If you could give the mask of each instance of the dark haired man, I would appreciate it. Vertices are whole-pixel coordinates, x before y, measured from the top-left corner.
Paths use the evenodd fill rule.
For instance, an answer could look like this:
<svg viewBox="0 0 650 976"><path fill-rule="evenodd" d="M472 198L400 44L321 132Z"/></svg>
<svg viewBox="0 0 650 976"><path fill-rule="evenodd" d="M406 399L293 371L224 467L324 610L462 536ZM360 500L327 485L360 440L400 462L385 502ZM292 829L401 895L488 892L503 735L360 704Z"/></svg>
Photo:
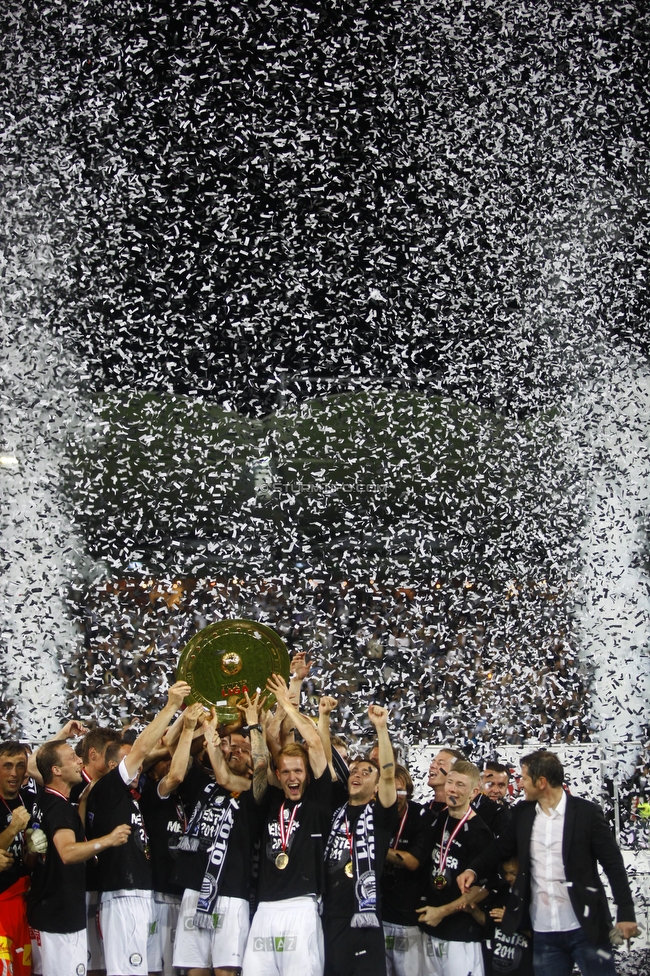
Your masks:
<svg viewBox="0 0 650 976"><path fill-rule="evenodd" d="M0 742L0 849L8 852L12 859L11 865L0 873L0 963L4 962L13 967L13 976L30 976L31 944L26 912L25 896L29 886L28 867L24 860L28 850L28 840L25 833L29 823L34 794L21 791L27 770L28 757L25 747L17 741Z"/></svg>
<svg viewBox="0 0 650 976"><path fill-rule="evenodd" d="M517 857L519 867L510 902L501 924L503 931L510 935L518 930L526 911L530 912L534 935L533 942L534 969L537 976L569 973L575 962L584 976L613 976L616 971L609 935L612 924L604 889L598 873L599 862L609 881L617 908L617 927L625 939L637 934L633 903L621 853L599 807L590 801L569 795L563 788L563 766L555 753L540 750L523 757L521 782L526 799L514 806L511 823L485 852L473 860L458 882L462 891L502 861Z"/></svg>
<svg viewBox="0 0 650 976"><path fill-rule="evenodd" d="M507 797L510 778L510 771L507 766L494 760L489 760L485 765L481 775L481 790L488 798L497 803L504 803Z"/></svg>
<svg viewBox="0 0 650 976"><path fill-rule="evenodd" d="M257 730L252 741L254 770L253 793L261 826L261 842L257 910L251 924L243 966L246 976L323 976L323 938L318 903L323 891L323 864L324 842L329 826L331 810L331 776L322 742L314 723L296 708L289 696L289 690L281 677L273 675L266 684L293 725L303 737L306 748L296 743L287 744L280 751L276 761L276 785L267 786L267 760L259 754L263 736Z"/></svg>
<svg viewBox="0 0 650 976"><path fill-rule="evenodd" d="M190 686L184 682L177 682L169 689L167 704L140 734L132 745L116 741L107 746L105 756L109 772L94 784L88 797L86 812L86 834L91 840L109 833L121 823L132 827L126 845L109 849L99 852L100 922L103 935L107 976L147 976L147 943L150 927L154 919L152 881L147 834L139 804L142 763L152 751L185 698L192 692Z"/></svg>
<svg viewBox="0 0 650 976"><path fill-rule="evenodd" d="M121 741L121 732L108 727L97 727L88 731L78 745L76 752L82 758L81 782L74 784L70 791L70 803L79 803L83 793L90 784L94 784L109 771L106 762L106 751L108 746ZM92 858L86 862L86 900L87 922L88 975L93 976L105 970L103 943L100 932L98 915L99 905L99 882L97 876L97 858Z"/></svg>
<svg viewBox="0 0 650 976"><path fill-rule="evenodd" d="M214 779L203 766L192 765L178 796L185 802L188 818L184 835L177 841L172 881L183 888L173 953L174 967L186 970L192 976L235 976L240 973L249 925L249 899L252 842L249 809L242 796L250 789L249 760L245 750L227 752L233 763L227 763L217 730L217 719L215 714L202 727L206 751L214 774ZM189 755L189 746L183 743L189 729L190 739L195 724L189 708L185 713L183 733L172 762L171 774L183 747ZM253 724L257 723L257 708L250 702Z"/></svg>
<svg viewBox="0 0 650 976"><path fill-rule="evenodd" d="M324 902L325 972L328 976L379 976L386 973L385 941L382 928L379 884L390 843L398 824L394 755L387 729L388 710L371 704L367 716L377 732L379 765L368 759L353 760L349 766L348 801L337 809L334 815L325 853L326 885Z"/></svg>
<svg viewBox="0 0 650 976"><path fill-rule="evenodd" d="M510 820L510 808L502 802L506 792L509 779L509 774L507 768L490 760L481 774L480 789L471 805L495 836L499 835Z"/></svg>
<svg viewBox="0 0 650 976"><path fill-rule="evenodd" d="M32 884L27 900L29 924L38 931L43 971L48 976L84 976L87 960L85 889L85 862L107 848L125 844L131 831L128 825L119 825L110 834L86 842L83 827L76 807L69 801L71 788L81 781L82 761L66 742L48 742L39 749L36 760L45 787L39 792L32 815L48 839L47 851L35 866Z"/></svg>
<svg viewBox="0 0 650 976"><path fill-rule="evenodd" d="M423 904L427 885L428 867L432 845L430 819L426 808L412 800L413 784L410 774L404 766L397 764L395 768L395 781L397 796L398 825L389 847L381 880L382 916L386 950L386 961L388 976L419 976L422 964L423 944L416 911Z"/></svg>

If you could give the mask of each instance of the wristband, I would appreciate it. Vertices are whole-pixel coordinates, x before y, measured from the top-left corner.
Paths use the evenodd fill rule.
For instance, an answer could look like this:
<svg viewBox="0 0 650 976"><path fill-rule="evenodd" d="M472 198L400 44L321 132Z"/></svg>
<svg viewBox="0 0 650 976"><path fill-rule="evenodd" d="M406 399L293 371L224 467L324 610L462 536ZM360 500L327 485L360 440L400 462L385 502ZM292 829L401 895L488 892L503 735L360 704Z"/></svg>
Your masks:
<svg viewBox="0 0 650 976"><path fill-rule="evenodd" d="M257 723L256 724L246 725L242 727L242 732L246 732L251 733L249 732L253 730L258 730L261 734L263 730L261 724Z"/></svg>

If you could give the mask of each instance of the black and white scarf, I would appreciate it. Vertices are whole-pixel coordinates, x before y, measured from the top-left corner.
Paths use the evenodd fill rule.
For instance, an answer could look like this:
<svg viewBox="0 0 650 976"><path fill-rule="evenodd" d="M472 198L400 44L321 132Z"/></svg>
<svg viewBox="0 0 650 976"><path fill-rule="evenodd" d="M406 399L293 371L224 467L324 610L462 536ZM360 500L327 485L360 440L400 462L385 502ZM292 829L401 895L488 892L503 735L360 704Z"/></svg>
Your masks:
<svg viewBox="0 0 650 976"><path fill-rule="evenodd" d="M201 929L212 929L214 925L214 915L219 892L219 883L228 852L230 837L236 812L239 808L239 804L234 796L230 797L229 803L225 806L210 849L206 871L204 876L193 922L195 927Z"/></svg>
<svg viewBox="0 0 650 976"><path fill-rule="evenodd" d="M355 911L350 923L353 928L381 927L377 913L377 882L375 865L374 808L372 803L368 803L362 810L354 829L354 839L352 850ZM335 844L335 839L342 831L347 833L345 823L348 807L346 803L335 812L325 852L325 861L327 862Z"/></svg>
<svg viewBox="0 0 650 976"><path fill-rule="evenodd" d="M197 801L189 820L184 834L180 839L176 848L177 851L194 852L198 851L200 847L200 835L199 831L201 818L205 809L210 805L214 797L220 789L219 785L215 783L210 786L207 786Z"/></svg>

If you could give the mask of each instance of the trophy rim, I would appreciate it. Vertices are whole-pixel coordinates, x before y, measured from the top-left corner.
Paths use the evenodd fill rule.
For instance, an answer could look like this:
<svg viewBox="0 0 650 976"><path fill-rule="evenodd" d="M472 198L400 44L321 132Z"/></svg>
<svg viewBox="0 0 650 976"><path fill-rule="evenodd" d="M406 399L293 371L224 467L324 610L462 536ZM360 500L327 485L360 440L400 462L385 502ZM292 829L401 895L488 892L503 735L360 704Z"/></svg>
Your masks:
<svg viewBox="0 0 650 976"><path fill-rule="evenodd" d="M215 708L221 724L231 726L243 724L243 718L235 707L243 698L243 691L239 694L237 702L220 700L212 701L196 687L193 678L193 667L199 657L202 645L218 636L234 634L259 635L257 639L263 641L277 667L277 671L288 683L290 671L290 658L288 648L280 636L269 626L260 622L244 618L227 618L209 624L196 633L187 641L180 654L177 667L177 680L184 680L191 686L192 690L185 700L186 704L199 702L209 709ZM266 695L265 708L270 707L275 701L274 696ZM240 668L233 672L232 677L235 678ZM249 689L249 694L253 694L257 689ZM230 694L229 699L235 697Z"/></svg>

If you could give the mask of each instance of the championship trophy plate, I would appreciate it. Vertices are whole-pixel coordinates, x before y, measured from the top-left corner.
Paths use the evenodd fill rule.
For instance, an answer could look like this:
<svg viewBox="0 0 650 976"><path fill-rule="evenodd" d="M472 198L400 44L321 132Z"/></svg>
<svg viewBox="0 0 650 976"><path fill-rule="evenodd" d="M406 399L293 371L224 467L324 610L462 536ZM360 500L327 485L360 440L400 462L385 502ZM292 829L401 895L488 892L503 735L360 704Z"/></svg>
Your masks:
<svg viewBox="0 0 650 976"><path fill-rule="evenodd" d="M194 635L181 651L176 677L189 683L193 691L186 701L190 703L200 702L209 709L215 706L220 725L234 726L243 724L237 705L242 702L246 691L252 697L258 689L264 691L268 677L274 673L281 675L288 683L290 671L289 653L285 644L272 629L256 621L228 619L209 625ZM267 707L275 700L272 696L268 696Z"/></svg>

